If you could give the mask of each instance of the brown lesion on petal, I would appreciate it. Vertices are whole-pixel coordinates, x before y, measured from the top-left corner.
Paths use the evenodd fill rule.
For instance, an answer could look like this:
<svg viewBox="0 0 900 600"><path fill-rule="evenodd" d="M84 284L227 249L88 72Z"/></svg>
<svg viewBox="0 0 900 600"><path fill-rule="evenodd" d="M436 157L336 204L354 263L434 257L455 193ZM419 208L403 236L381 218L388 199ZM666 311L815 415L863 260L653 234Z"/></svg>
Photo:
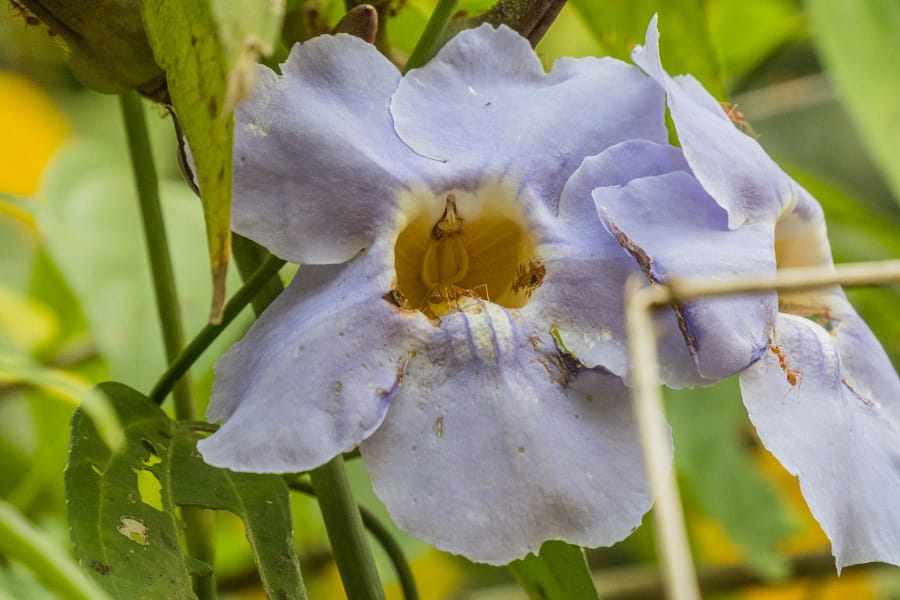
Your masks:
<svg viewBox="0 0 900 600"><path fill-rule="evenodd" d="M546 275L546 268L539 259L533 259L527 265L523 264L518 265L516 275L511 288L513 293L517 294L523 291L526 298L530 298L534 292L543 282Z"/></svg>
<svg viewBox="0 0 900 600"><path fill-rule="evenodd" d="M807 298L803 302L791 301L789 296L785 298L783 294L779 299L779 311L785 313L791 314L805 318L815 323L827 331L833 336L835 335L842 320L835 315L831 307L825 303L821 302L817 302Z"/></svg>
<svg viewBox="0 0 900 600"><path fill-rule="evenodd" d="M620 229L610 220L608 224L620 246L633 257L648 280L652 283L660 283L653 274L652 267L654 262L644 250L633 241Z"/></svg>
<svg viewBox="0 0 900 600"><path fill-rule="evenodd" d="M381 297L388 303L400 310L410 310L410 306L408 301L395 285L386 293Z"/></svg>
<svg viewBox="0 0 900 600"><path fill-rule="evenodd" d="M653 259L637 244L613 223L609 220L608 224L620 246L631 255L638 264L645 276L652 285L659 285L664 284L653 274ZM691 354L697 356L697 342L696 337L690 334L689 328L681 305L674 302L670 305L675 314L679 329Z"/></svg>
<svg viewBox="0 0 900 600"><path fill-rule="evenodd" d="M864 396L860 393L844 378L842 378L841 381L844 386L850 391L853 396L868 408L875 408L876 405L874 401Z"/></svg>

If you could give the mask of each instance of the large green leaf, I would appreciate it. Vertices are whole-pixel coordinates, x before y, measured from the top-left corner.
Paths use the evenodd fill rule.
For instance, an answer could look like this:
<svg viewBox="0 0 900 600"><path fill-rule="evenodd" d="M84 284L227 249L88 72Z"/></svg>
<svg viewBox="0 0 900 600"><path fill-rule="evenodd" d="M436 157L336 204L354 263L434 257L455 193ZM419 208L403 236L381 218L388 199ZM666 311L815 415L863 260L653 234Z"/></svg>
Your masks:
<svg viewBox="0 0 900 600"><path fill-rule="evenodd" d="M900 137L900 79L897 75L896 57L900 54L900 3L895 0L870 0L851 2L844 0L808 0L806 4L813 20L816 44L850 114L861 133L866 146L891 186L895 200L900 201L900 154L897 150Z"/></svg>
<svg viewBox="0 0 900 600"><path fill-rule="evenodd" d="M51 588L60 592L64 598L75 600L106 600L107 596L74 562L69 555L58 547L11 505L0 498L0 552L4 557L19 561L31 568L39 578Z"/></svg>
<svg viewBox="0 0 900 600"><path fill-rule="evenodd" d="M741 550L749 565L765 576L778 577L786 574L787 566L777 547L792 531L791 522L784 506L774 487L761 476L753 461L746 412L742 405L736 379L732 378L713 387L688 390L666 390L668 418L672 426L676 450L675 457L678 472L703 510L720 524L727 537Z"/></svg>
<svg viewBox="0 0 900 600"><path fill-rule="evenodd" d="M163 348L137 200L123 150L106 140L89 138L71 142L59 155L45 175L37 217L43 242L52 264L69 284L83 311L98 351L109 365L111 378L140 389L149 389L166 366ZM186 333L191 336L206 323L210 284L205 274L204 241L196 234L203 228L201 211L192 192L181 182L163 180L160 191ZM191 372L198 375L211 368L215 356L219 356L232 339L223 339L196 363ZM42 274L36 271L35 277L49 277L49 281L34 281L35 292L48 304L57 291L53 276L44 269ZM60 313L59 318L66 324L73 322L73 314ZM236 289L239 282L233 281L232 289Z"/></svg>
<svg viewBox="0 0 900 600"><path fill-rule="evenodd" d="M109 399L74 374L42 366L21 355L0 353L0 384L14 383L28 385L45 391L49 396L63 401L73 406L79 406L82 413L86 413L97 435L97 443L108 449L120 447L124 442L121 428L110 405Z"/></svg>
<svg viewBox="0 0 900 600"><path fill-rule="evenodd" d="M795 0L755 0L751 2L728 0L707 0L706 5L712 38L721 60L722 69L730 86L752 72L784 45L802 38L806 33L805 19Z"/></svg>
<svg viewBox="0 0 900 600"><path fill-rule="evenodd" d="M672 74L689 73L695 76L717 97L723 97L724 91L718 60L711 38L702 0L570 0L580 14L608 55L629 61L631 49L637 44L643 44L646 29L652 16L659 12L659 21L661 52L666 69Z"/></svg>
<svg viewBox="0 0 900 600"><path fill-rule="evenodd" d="M598 600L598 596L582 549L559 541L548 541L543 544L538 555L530 554L525 558L511 563L509 567L524 590L532 600Z"/></svg>
<svg viewBox="0 0 900 600"><path fill-rule="evenodd" d="M252 89L256 61L259 55L272 53L283 16L284 2L264 0L237 2L230 0L200 0L189 2L178 0L146 0L141 4L144 24L157 63L165 70L171 101L191 150L204 209L213 282L213 303L211 317L216 321L220 318L225 296L225 281L230 252L230 213L233 127L233 109Z"/></svg>
<svg viewBox="0 0 900 600"><path fill-rule="evenodd" d="M99 582L117 598L192 598L190 575L209 567L185 555L178 543L180 524L175 515L175 506L193 506L227 510L242 518L267 593L274 598L301 599L306 597L293 547L288 491L282 479L274 475L235 473L204 464L196 449L196 440L203 435L201 424L174 423L160 409L141 394L119 383L101 384L100 389L112 399L128 439L124 450L114 453L99 442L93 424L77 411L73 419L69 464L65 473L70 531L79 560L94 571Z"/></svg>

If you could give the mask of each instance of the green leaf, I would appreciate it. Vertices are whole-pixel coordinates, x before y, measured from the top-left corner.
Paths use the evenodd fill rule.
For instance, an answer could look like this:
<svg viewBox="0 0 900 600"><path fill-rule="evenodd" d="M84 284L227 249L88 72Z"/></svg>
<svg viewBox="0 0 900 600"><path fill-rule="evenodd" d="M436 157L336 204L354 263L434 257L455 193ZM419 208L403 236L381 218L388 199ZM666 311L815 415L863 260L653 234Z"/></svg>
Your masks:
<svg viewBox="0 0 900 600"><path fill-rule="evenodd" d="M252 89L256 61L260 54L269 54L273 51L283 18L284 2L257 1L252 3L227 0L200 0L192 2L177 0L146 0L141 4L144 23L156 61L165 71L172 104L191 150L203 204L213 284L212 320L218 322L225 299L225 281L230 252L230 215L233 125L233 109Z"/></svg>
<svg viewBox="0 0 900 600"><path fill-rule="evenodd" d="M713 95L722 98L724 91L717 55L713 46L702 0L631 0L626 2L619 0L570 0L572 4L580 14L608 55L630 62L630 50L637 44L643 44L646 30L652 16L658 12L661 50L664 65L670 74L690 73L703 83Z"/></svg>
<svg viewBox="0 0 900 600"><path fill-rule="evenodd" d="M754 465L746 412L742 405L736 377L711 387L688 390L665 390L667 400L666 413L671 424L676 448L675 457L679 475L689 484L688 489L705 512L720 524L729 540L738 546L750 566L764 576L774 578L787 574L787 565L778 550L778 545L792 533L791 521L774 487L764 478Z"/></svg>
<svg viewBox="0 0 900 600"><path fill-rule="evenodd" d="M900 154L897 150L897 141L900 137L900 79L896 75L896 58L900 53L900 4L895 0L867 0L863 2L848 2L844 0L808 0L806 5L813 20L816 44L845 105L860 132L868 150L891 186L895 200L900 202Z"/></svg>
<svg viewBox="0 0 900 600"><path fill-rule="evenodd" d="M17 349L31 353L49 342L57 333L60 325L52 311L39 301L33 298L0 284L0 351Z"/></svg>
<svg viewBox="0 0 900 600"><path fill-rule="evenodd" d="M548 541L543 544L538 555L529 554L526 558L512 562L509 567L524 590L532 600L598 600L598 596L582 549L559 541Z"/></svg>
<svg viewBox="0 0 900 600"><path fill-rule="evenodd" d="M100 391L89 386L85 381L70 373L41 366L23 357L12 355L0 354L0 384L9 383L22 383L42 389L52 397L68 403L72 406L80 406L80 412L86 413L97 433L99 444L107 448L119 448L124 442L121 427L107 397Z"/></svg>
<svg viewBox="0 0 900 600"><path fill-rule="evenodd" d="M35 233L34 220L25 210L12 203L0 199L0 254L3 258L0 262L0 283L18 289L25 288L37 245L38 237Z"/></svg>
<svg viewBox="0 0 900 600"><path fill-rule="evenodd" d="M737 2L730 0L713 0L706 3L712 39L720 57L723 72L730 83L747 75L786 44L800 39L806 35L805 19L795 0L755 0L751 2Z"/></svg>
<svg viewBox="0 0 900 600"><path fill-rule="evenodd" d="M147 253L143 243L139 210L124 148L99 139L74 140L61 152L45 175L36 216L46 251L78 300L88 322L94 343L110 369L110 377L140 389L149 389L166 365L155 305ZM186 333L190 336L207 323L210 288L202 236L197 236L203 225L201 210L192 192L181 182L162 180L160 190ZM234 338L228 334L194 365L193 372L199 375L211 368L214 359ZM59 318L68 324L73 316L62 313ZM51 292L46 289L41 295L47 303ZM232 289L236 291L239 281L233 281Z"/></svg>
<svg viewBox="0 0 900 600"><path fill-rule="evenodd" d="M306 596L293 547L288 490L279 476L237 473L205 465L196 449L196 442L210 426L191 423L175 423L143 395L123 385L110 382L99 387L112 399L127 436L125 449L114 454L98 442L93 425L78 411L73 419L69 464L65 473L70 531L77 555L81 563L92 568L99 582L117 598L192 598L190 575L209 566L184 555L177 541L181 525L175 515L175 506L191 506L227 510L242 518L266 590L270 597L303 600Z"/></svg>
<svg viewBox="0 0 900 600"><path fill-rule="evenodd" d="M12 506L0 499L0 552L5 558L19 561L31 568L37 576L50 587L62 593L63 597L75 600L103 600L109 597L96 584L85 575L66 553L58 548L39 531L20 513Z"/></svg>

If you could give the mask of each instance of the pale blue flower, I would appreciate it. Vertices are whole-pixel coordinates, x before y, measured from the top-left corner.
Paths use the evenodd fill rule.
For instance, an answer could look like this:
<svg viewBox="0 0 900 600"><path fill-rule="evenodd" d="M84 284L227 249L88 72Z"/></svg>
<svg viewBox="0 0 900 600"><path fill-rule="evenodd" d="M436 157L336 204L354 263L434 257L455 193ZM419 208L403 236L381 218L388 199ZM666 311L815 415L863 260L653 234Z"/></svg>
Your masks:
<svg viewBox="0 0 900 600"><path fill-rule="evenodd" d="M709 328L736 317L730 305L706 301L681 307L688 328L706 329L706 336L686 336L704 375L717 378L739 370L744 403L764 445L796 476L812 512L830 539L838 567L872 560L900 564L900 379L877 339L852 308L839 286L823 290L778 295L748 297L741 318L754 319L756 336L741 345L726 328L721 332L727 339L718 344ZM655 156L670 156L670 162L651 176L638 175L624 185L593 190L593 197L604 225L657 281L676 275L771 274L775 267L833 265L821 206L771 160L757 142L737 129L717 101L692 76L669 77L660 64L655 17L648 29L645 46L634 49L633 60L666 91L668 107L684 153L662 146L654 150ZM721 362L723 347L748 350L753 358L737 370L741 360Z"/></svg>
<svg viewBox="0 0 900 600"><path fill-rule="evenodd" d="M261 69L253 96L237 110L233 228L301 267L292 284L219 362L208 417L222 428L198 445L208 463L238 470L265 472L304 472L358 446L376 492L400 526L440 548L483 562L502 564L536 550L545 539L560 539L586 546L609 545L629 535L652 504L626 387L614 374L625 374L621 284L637 267L600 225L591 197L594 186L628 182L615 167L600 175L581 163L588 157L640 144L665 144L664 92L635 67L612 59L561 59L547 75L527 41L508 29L484 26L458 35L425 67L403 76L371 46L349 36L321 37L294 48L280 75ZM694 366L680 334L673 338L671 364ZM671 314L661 322L678 332ZM556 336L576 358L561 351Z"/></svg>

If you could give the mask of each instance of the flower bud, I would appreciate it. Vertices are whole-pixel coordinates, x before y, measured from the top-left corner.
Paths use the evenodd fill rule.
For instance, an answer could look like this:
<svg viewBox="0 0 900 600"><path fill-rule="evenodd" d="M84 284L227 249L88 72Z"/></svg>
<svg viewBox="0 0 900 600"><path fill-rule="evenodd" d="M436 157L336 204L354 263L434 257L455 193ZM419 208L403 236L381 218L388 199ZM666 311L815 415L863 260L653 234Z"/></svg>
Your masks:
<svg viewBox="0 0 900 600"><path fill-rule="evenodd" d="M25 12L25 18L30 22L35 18L44 23L52 34L63 43L68 51L70 68L81 83L101 93L119 93L134 89L155 100L166 101L168 96L164 72L156 63L144 32L141 16L140 0L12 0L14 5Z"/></svg>

